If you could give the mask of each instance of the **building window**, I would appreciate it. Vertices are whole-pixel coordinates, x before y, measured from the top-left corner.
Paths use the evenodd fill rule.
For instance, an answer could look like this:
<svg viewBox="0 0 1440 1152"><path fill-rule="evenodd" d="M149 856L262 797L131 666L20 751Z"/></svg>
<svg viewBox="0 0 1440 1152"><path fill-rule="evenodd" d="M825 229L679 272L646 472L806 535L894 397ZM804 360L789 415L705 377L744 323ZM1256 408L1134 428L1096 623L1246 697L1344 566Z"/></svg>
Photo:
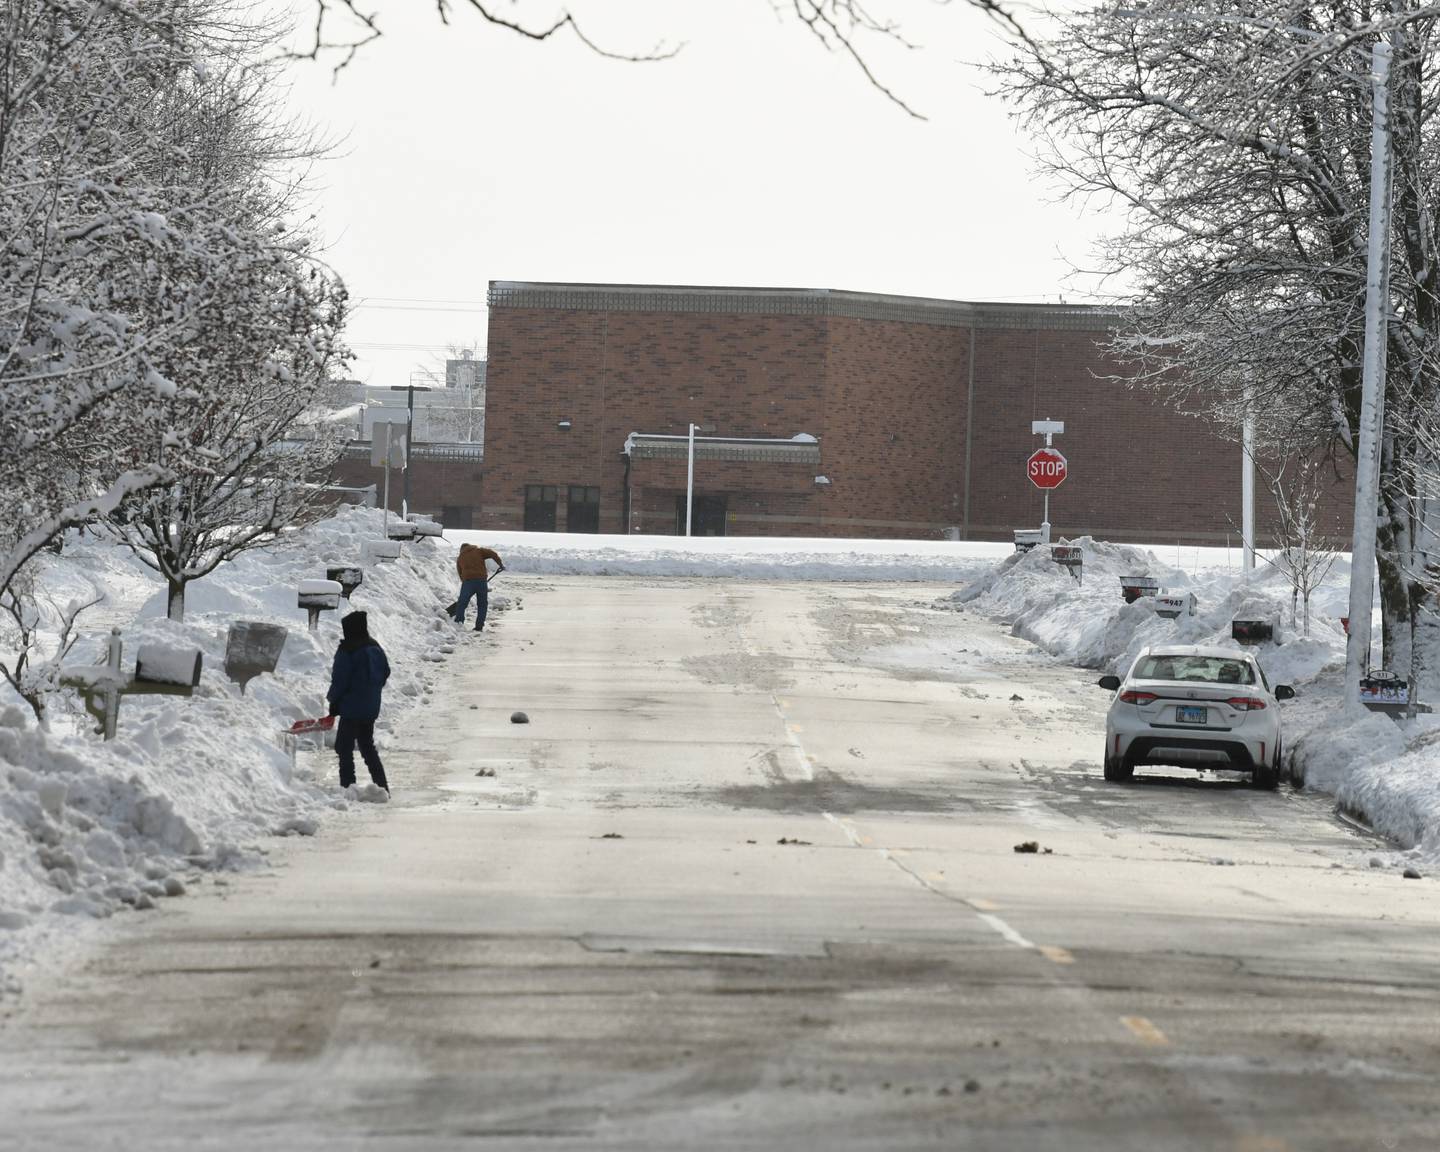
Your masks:
<svg viewBox="0 0 1440 1152"><path fill-rule="evenodd" d="M599 533L599 488L592 486L581 486L571 485L568 489L567 512L567 531L574 533Z"/></svg>
<svg viewBox="0 0 1440 1152"><path fill-rule="evenodd" d="M464 529L469 529L472 525L473 510L471 506L457 506L447 505L442 507L441 522L443 528Z"/></svg>
<svg viewBox="0 0 1440 1152"><path fill-rule="evenodd" d="M554 532L556 528L557 486L551 485L526 485L525 490L524 531L535 531Z"/></svg>

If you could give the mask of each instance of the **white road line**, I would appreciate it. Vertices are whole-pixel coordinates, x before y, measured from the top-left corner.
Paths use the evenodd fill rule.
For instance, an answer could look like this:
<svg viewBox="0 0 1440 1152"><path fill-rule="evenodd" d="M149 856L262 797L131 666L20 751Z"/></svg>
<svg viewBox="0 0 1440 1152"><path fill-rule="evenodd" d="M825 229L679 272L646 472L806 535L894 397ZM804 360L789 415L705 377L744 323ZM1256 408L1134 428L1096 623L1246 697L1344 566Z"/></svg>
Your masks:
<svg viewBox="0 0 1440 1152"><path fill-rule="evenodd" d="M1008 942L1018 947L1029 950L1038 950L1036 945L1021 934L1000 917L991 913L975 912L978 919L1000 935Z"/></svg>

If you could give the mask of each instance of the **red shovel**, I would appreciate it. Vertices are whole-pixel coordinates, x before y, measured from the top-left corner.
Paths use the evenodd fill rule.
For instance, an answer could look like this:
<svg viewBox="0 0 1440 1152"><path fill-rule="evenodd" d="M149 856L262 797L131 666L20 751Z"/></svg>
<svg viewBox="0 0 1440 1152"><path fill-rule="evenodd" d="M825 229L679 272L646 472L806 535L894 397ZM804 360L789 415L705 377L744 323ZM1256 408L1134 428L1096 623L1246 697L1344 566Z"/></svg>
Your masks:
<svg viewBox="0 0 1440 1152"><path fill-rule="evenodd" d="M327 716L322 718L302 719L296 720L288 730L289 734L303 734L330 730L334 725L335 717Z"/></svg>

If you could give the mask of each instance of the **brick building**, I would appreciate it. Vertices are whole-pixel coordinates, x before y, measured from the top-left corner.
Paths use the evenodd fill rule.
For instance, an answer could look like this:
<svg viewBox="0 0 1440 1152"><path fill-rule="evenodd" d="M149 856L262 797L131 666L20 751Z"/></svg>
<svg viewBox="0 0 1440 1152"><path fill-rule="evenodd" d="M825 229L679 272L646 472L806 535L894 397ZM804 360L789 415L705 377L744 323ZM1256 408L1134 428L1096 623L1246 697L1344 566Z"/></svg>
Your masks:
<svg viewBox="0 0 1440 1152"><path fill-rule="evenodd" d="M1213 544L1239 538L1240 449L1210 427L1110 378L1117 371L1100 348L1115 313L1088 306L973 303L824 290L706 288L491 282L484 477L479 527L651 533L683 532L688 426L696 423L694 532L709 534L1008 539L1013 529L1041 523L1041 495L1025 478L1024 461L1041 441L1030 433L1032 419L1064 420L1067 431L1055 442L1069 460L1070 478L1050 496L1055 534ZM1269 501L1257 496L1263 531Z"/></svg>
<svg viewBox="0 0 1440 1152"><path fill-rule="evenodd" d="M409 459L411 497L409 510L433 517L447 527L467 530L478 523L482 489L482 445L473 443L426 443L416 442ZM354 489L352 496L359 497L361 490L374 486L373 503L378 507L383 497L383 469L371 464L371 444L367 441L358 441L348 446L332 475L332 483L340 489ZM403 473L397 468L390 470L390 509L397 513L401 508Z"/></svg>

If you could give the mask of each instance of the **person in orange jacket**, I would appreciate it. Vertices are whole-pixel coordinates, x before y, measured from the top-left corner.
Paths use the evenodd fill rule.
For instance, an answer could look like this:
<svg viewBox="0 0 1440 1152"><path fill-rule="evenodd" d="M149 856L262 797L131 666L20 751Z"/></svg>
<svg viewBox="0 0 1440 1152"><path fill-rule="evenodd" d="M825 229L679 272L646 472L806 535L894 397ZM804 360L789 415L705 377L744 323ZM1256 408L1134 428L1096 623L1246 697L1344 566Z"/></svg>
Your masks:
<svg viewBox="0 0 1440 1152"><path fill-rule="evenodd" d="M495 574L504 570L504 563L494 550L466 543L461 545L457 561L457 570L461 580L460 592L453 609L453 616L457 623L463 626L469 601L473 596L477 606L477 616L474 631L482 631L486 619L488 603L488 581L491 576L486 562L493 560L496 565Z"/></svg>

